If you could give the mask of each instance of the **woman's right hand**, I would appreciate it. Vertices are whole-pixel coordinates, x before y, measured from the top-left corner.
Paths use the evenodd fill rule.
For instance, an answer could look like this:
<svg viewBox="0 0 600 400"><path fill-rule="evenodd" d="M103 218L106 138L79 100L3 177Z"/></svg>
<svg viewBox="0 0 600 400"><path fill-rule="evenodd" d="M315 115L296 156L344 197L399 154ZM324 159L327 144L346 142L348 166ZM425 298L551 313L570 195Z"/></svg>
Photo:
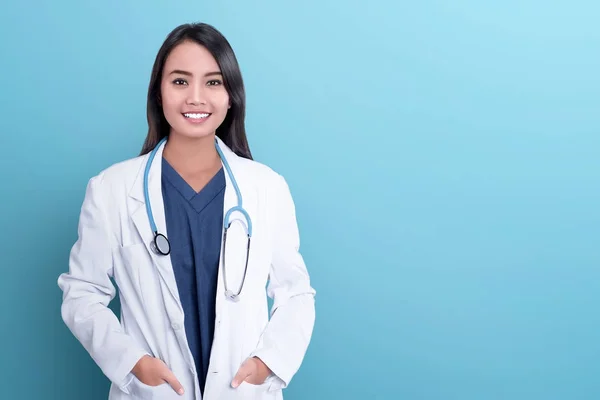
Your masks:
<svg viewBox="0 0 600 400"><path fill-rule="evenodd" d="M182 386L173 373L162 360L152 357L148 355L144 355L136 364L132 370L132 373L143 383L149 386L158 386L166 382L172 387L174 391L181 395L185 392L184 391Z"/></svg>

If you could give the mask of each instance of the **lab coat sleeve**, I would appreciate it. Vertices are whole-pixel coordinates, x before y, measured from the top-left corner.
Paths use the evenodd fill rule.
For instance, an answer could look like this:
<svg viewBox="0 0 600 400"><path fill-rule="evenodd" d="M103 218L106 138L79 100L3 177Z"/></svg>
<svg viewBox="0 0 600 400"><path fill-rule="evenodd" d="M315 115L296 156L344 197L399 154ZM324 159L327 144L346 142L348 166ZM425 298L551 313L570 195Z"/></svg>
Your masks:
<svg viewBox="0 0 600 400"><path fill-rule="evenodd" d="M262 360L274 373L268 378L270 391L286 388L302 363L311 338L315 320L315 303L314 299L316 292L311 286L309 275L302 256L299 251L300 243L294 203L288 186L283 177L278 176L276 189L270 199L269 206L271 210L273 250L269 281L267 288L268 295L273 299L270 320L261 336L258 347L252 354Z"/></svg>
<svg viewBox="0 0 600 400"><path fill-rule="evenodd" d="M69 260L69 272L59 275L58 284L63 293L61 315L66 325L87 351L108 379L127 392L125 388L130 378L129 373L140 358L147 352L139 346L123 330L116 316L108 306L110 301L115 297L116 291L110 279L112 275L112 254L113 242L107 224L106 211L101 184L101 177L93 177L88 183L78 225L78 238L71 250Z"/></svg>

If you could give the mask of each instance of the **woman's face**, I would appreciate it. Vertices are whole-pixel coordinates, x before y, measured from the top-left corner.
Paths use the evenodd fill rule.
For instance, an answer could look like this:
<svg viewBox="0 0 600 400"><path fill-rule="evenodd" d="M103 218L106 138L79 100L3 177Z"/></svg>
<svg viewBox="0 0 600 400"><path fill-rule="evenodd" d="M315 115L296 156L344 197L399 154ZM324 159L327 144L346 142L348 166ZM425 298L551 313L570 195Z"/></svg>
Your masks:
<svg viewBox="0 0 600 400"><path fill-rule="evenodd" d="M206 48L191 41L185 41L175 47L168 56L164 67L161 82L161 98L164 115L171 127L170 135L180 135L192 138L199 138L214 135L217 129L225 119L229 105L229 96L223 83L223 77L216 61L212 55Z"/></svg>

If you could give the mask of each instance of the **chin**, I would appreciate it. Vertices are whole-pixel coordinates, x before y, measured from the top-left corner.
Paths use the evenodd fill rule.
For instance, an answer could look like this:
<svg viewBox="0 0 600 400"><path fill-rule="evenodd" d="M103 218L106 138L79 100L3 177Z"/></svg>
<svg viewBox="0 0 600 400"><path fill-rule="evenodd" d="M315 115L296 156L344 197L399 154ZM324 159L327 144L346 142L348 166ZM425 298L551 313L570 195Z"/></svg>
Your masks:
<svg viewBox="0 0 600 400"><path fill-rule="evenodd" d="M209 137L215 135L215 129L205 129L207 128L199 129L178 129L176 128L171 131L171 135L174 134L183 138L190 139L199 139Z"/></svg>

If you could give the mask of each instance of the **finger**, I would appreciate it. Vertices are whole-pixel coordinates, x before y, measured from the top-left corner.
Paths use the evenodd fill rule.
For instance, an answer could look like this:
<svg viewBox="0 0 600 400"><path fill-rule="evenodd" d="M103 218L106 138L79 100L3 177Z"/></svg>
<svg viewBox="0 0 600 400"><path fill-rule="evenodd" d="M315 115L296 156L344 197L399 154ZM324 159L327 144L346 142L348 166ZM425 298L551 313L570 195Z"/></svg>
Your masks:
<svg viewBox="0 0 600 400"><path fill-rule="evenodd" d="M248 362L244 362L236 374L231 384L233 388L237 388L247 377L251 376L253 371L252 369L252 365Z"/></svg>
<svg viewBox="0 0 600 400"><path fill-rule="evenodd" d="M181 384L176 377L171 371L167 369L163 378L173 389L176 392L181 395L185 392Z"/></svg>
<svg viewBox="0 0 600 400"><path fill-rule="evenodd" d="M254 373L253 373L245 379L245 383L246 382L253 385L259 385L265 382L263 381L265 380L261 380L258 374Z"/></svg>

